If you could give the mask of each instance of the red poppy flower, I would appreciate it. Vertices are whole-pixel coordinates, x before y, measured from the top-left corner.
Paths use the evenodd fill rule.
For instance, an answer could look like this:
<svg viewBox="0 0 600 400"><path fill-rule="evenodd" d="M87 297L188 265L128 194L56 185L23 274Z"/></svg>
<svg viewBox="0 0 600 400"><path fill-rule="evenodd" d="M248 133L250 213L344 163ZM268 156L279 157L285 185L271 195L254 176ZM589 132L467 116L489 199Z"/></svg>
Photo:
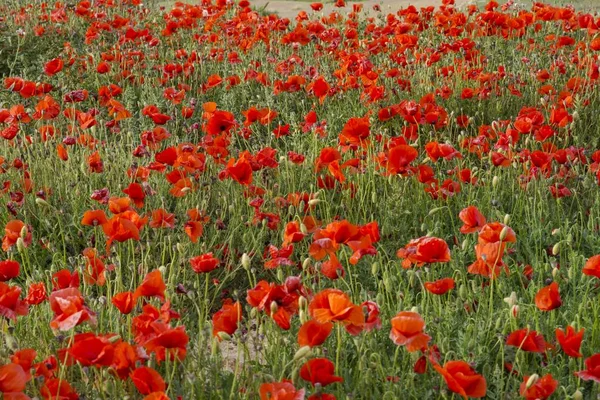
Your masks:
<svg viewBox="0 0 600 400"><path fill-rule="evenodd" d="M409 311L404 311L398 313L395 317L391 319L391 324L390 339L397 345L402 346L406 346L407 351L412 352L425 348L431 339L431 337L423 332L426 323L418 313Z"/></svg>
<svg viewBox="0 0 600 400"><path fill-rule="evenodd" d="M48 76L52 76L56 74L61 71L62 71L64 65L63 61L59 58L54 58L46 63L44 67L44 71Z"/></svg>
<svg viewBox="0 0 600 400"><path fill-rule="evenodd" d="M539 290L535 297L535 303L538 308L543 311L550 311L557 308L561 306L562 302L559 291L557 282L552 282L551 284Z"/></svg>
<svg viewBox="0 0 600 400"><path fill-rule="evenodd" d="M348 295L340 290L336 289L325 289L314 296L312 300L309 304L309 313L317 322L322 323L333 321L337 321L342 323L350 334L355 335L359 334L364 328L365 322L365 317L361 307L352 303Z"/></svg>
<svg viewBox="0 0 600 400"><path fill-rule="evenodd" d="M577 333L572 326L567 326L566 331L559 328L555 330L556 337L564 353L571 357L579 358L583 356L580 352L580 348L584 333L586 329L580 329Z"/></svg>
<svg viewBox="0 0 600 400"><path fill-rule="evenodd" d="M28 379L26 374L21 365L14 363L10 363L0 367L0 393L22 392L25 388Z"/></svg>
<svg viewBox="0 0 600 400"><path fill-rule="evenodd" d="M582 379L586 381L592 380L600 384L600 353L597 353L586 359L585 358L585 362L586 370L575 372L575 375Z"/></svg>
<svg viewBox="0 0 600 400"><path fill-rule="evenodd" d="M129 291L118 293L113 295L111 299L112 304L123 314L126 315L131 313L135 304L135 297L133 292Z"/></svg>
<svg viewBox="0 0 600 400"><path fill-rule="evenodd" d="M558 386L558 381L554 379L551 374L547 374L541 378L537 379L532 385L531 382L529 387L527 386L530 376L525 376L523 382L521 383L519 393L527 400L544 400L549 398L555 391Z"/></svg>
<svg viewBox="0 0 600 400"><path fill-rule="evenodd" d="M537 352L542 353L546 350L547 344L545 341L543 336L535 331L524 328L513 332L509 335L506 341L506 345L513 346L519 348L524 351L529 352Z"/></svg>
<svg viewBox="0 0 600 400"><path fill-rule="evenodd" d="M163 280L161 271L157 269L147 274L142 283L138 287L134 293L134 300L140 297L153 297L155 296L163 300L165 299L165 295L166 285Z"/></svg>
<svg viewBox="0 0 600 400"><path fill-rule="evenodd" d="M486 224L486 219L480 211L474 206L469 206L461 211L459 214L459 219L463 222L463 226L459 229L461 233L466 234L480 231L482 227Z"/></svg>
<svg viewBox="0 0 600 400"><path fill-rule="evenodd" d="M143 345L147 352L156 354L156 359L159 364L167 358L167 355L171 361L177 360L181 361L185 358L187 351L187 345L189 341L189 338L185 331L185 327L181 326L173 329L167 327L155 337L147 342Z"/></svg>
<svg viewBox="0 0 600 400"><path fill-rule="evenodd" d="M174 214L169 213L165 210L163 208L152 211L152 219L149 225L153 228L174 228L175 218Z"/></svg>
<svg viewBox="0 0 600 400"><path fill-rule="evenodd" d="M238 302L233 303L229 298L223 301L223 307L212 316L213 328L213 336L214 336L220 339L218 335L219 332L224 332L231 335L238 329L238 323L242 318L242 308L240 303Z"/></svg>
<svg viewBox="0 0 600 400"><path fill-rule="evenodd" d="M95 315L85 304L83 297L77 288L67 288L53 292L50 296L50 302L51 308L54 313L54 318L49 325L54 329L58 329L62 331L66 331L88 320L95 325Z"/></svg>
<svg viewBox="0 0 600 400"><path fill-rule="evenodd" d="M47 299L47 294L45 286L43 282L38 283L33 283L29 286L28 291L27 297L25 298L25 302L29 305L37 305L41 303Z"/></svg>
<svg viewBox="0 0 600 400"><path fill-rule="evenodd" d="M432 282L424 282L425 289L431 293L438 295L442 295L453 289L455 286L455 282L453 278L445 278Z"/></svg>
<svg viewBox="0 0 600 400"><path fill-rule="evenodd" d="M480 398L485 396L487 391L487 385L484 377L476 373L474 369L467 363L463 361L448 361L442 368L438 363L433 363L433 366L436 371L442 375L448 386L449 390L460 395L465 399L469 397L476 398Z"/></svg>
<svg viewBox="0 0 600 400"><path fill-rule="evenodd" d="M5 282L11 279L18 277L20 273L20 265L17 261L9 260L0 261L0 282Z"/></svg>
<svg viewBox="0 0 600 400"><path fill-rule="evenodd" d="M600 278L600 255L596 255L591 257L590 257L585 264L582 273L589 276L593 276L599 278Z"/></svg>
<svg viewBox="0 0 600 400"><path fill-rule="evenodd" d="M141 395L148 395L155 392L163 392L167 386L164 381L161 375L157 371L152 368L143 366L136 369L131 373L130 377L135 386Z"/></svg>
<svg viewBox="0 0 600 400"><path fill-rule="evenodd" d="M291 382L285 380L281 382L265 383L261 384L259 391L261 400L304 400L305 396L305 390L301 389L297 390Z"/></svg>
<svg viewBox="0 0 600 400"><path fill-rule="evenodd" d="M298 344L301 346L307 346L314 347L319 346L324 343L331 333L334 324L330 322L320 323L314 320L309 320L303 324L300 328L298 332Z"/></svg>
<svg viewBox="0 0 600 400"><path fill-rule="evenodd" d="M447 244L444 240L434 237L422 237L410 241L405 247L398 250L397 253L397 257L403 260L402 265L405 269L409 268L414 264L418 266L421 266L426 263L443 263L451 260L450 252Z"/></svg>
<svg viewBox="0 0 600 400"><path fill-rule="evenodd" d="M332 383L339 382L343 382L343 378L334 375L335 366L331 361L325 358L316 358L308 361L303 365L300 371L300 377L314 386L319 383L322 386L326 386Z"/></svg>
<svg viewBox="0 0 600 400"><path fill-rule="evenodd" d="M214 257L212 252L210 252L193 258L189 261L194 272L199 273L207 273L212 271L217 268L220 262L218 258Z"/></svg>
<svg viewBox="0 0 600 400"><path fill-rule="evenodd" d="M66 400L77 400L80 398L68 382L63 378L54 378L46 381L40 390L40 393L45 400L53 400L57 399Z"/></svg>

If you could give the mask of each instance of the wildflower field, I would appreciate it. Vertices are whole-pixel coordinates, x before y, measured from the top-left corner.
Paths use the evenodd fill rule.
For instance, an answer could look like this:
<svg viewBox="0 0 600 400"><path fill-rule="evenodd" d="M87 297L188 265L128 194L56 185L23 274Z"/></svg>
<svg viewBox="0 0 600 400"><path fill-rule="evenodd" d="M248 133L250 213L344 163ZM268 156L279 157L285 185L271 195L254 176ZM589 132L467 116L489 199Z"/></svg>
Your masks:
<svg viewBox="0 0 600 400"><path fill-rule="evenodd" d="M390 13L378 5L333 3L334 11L326 14L317 2L291 20L253 8L247 0L203 0L194 4L109 0L55 2L0 0L0 343L0 397L4 399L280 399L597 399L600 386L600 20L594 11L534 2L458 4L445 0L432 7L405 6Z"/></svg>

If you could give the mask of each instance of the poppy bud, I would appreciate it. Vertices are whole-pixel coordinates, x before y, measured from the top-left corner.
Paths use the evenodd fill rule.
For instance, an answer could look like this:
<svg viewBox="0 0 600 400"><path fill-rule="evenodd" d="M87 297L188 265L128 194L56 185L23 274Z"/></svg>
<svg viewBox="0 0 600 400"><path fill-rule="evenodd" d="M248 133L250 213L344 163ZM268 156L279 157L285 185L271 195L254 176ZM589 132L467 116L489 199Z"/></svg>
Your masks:
<svg viewBox="0 0 600 400"><path fill-rule="evenodd" d="M316 199L312 199L308 201L308 205L311 206L313 206L318 204L322 201L320 199L314 198Z"/></svg>
<svg viewBox="0 0 600 400"><path fill-rule="evenodd" d="M213 357L217 355L219 348L217 339L212 341L211 350L211 356L213 356ZM225 333L223 332L219 332L219 334L221 333Z"/></svg>
<svg viewBox="0 0 600 400"><path fill-rule="evenodd" d="M379 264L376 262L375 261L372 265L371 270L372 275L377 275L379 268Z"/></svg>
<svg viewBox="0 0 600 400"><path fill-rule="evenodd" d="M541 97L540 100L540 104L544 107L546 106L547 102L545 97Z"/></svg>
<svg viewBox="0 0 600 400"><path fill-rule="evenodd" d="M432 209L428 212L428 216L432 216L434 214L438 211L444 208L445 207L437 207Z"/></svg>
<svg viewBox="0 0 600 400"><path fill-rule="evenodd" d="M376 299L376 303L380 305L384 303L385 301L384 294L380 292L380 293L377 294Z"/></svg>
<svg viewBox="0 0 600 400"><path fill-rule="evenodd" d="M414 313L418 313L419 311L418 307L417 306L413 306L410 311Z"/></svg>
<svg viewBox="0 0 600 400"><path fill-rule="evenodd" d="M294 385L297 384L299 377L300 370L299 368L295 368L292 372L291 380Z"/></svg>
<svg viewBox="0 0 600 400"><path fill-rule="evenodd" d="M250 311L250 317L251 319L255 319L256 318L258 313L258 309L253 307Z"/></svg>
<svg viewBox="0 0 600 400"><path fill-rule="evenodd" d="M247 270L250 266L251 262L251 260L247 253L243 253L241 257L241 264L243 268Z"/></svg>
<svg viewBox="0 0 600 400"><path fill-rule="evenodd" d="M288 208L288 213L289 215L293 215L294 213L294 206L292 205L291 204Z"/></svg>
<svg viewBox="0 0 600 400"><path fill-rule="evenodd" d="M552 237L553 236L560 234L560 230L561 232L560 228L555 228L557 229L553 229L551 233Z"/></svg>
<svg viewBox="0 0 600 400"><path fill-rule="evenodd" d="M583 396L582 392L580 390L576 390L572 396L572 399L575 400L583 400L584 397Z"/></svg>
<svg viewBox="0 0 600 400"><path fill-rule="evenodd" d="M465 299L467 298L467 289L465 285L463 284L461 284L459 288L458 294L459 292L459 297L464 300Z"/></svg>
<svg viewBox="0 0 600 400"><path fill-rule="evenodd" d="M465 238L462 242L461 245L461 250L463 250L463 251L467 248L468 244L468 239Z"/></svg>
<svg viewBox="0 0 600 400"><path fill-rule="evenodd" d="M12 335L6 334L5 336L5 340L6 346L9 350L13 351L13 352L17 350L19 346L16 340Z"/></svg>
<svg viewBox="0 0 600 400"><path fill-rule="evenodd" d="M301 295L298 300L298 302L300 309L305 309L308 304L308 303L307 299L303 296Z"/></svg>
<svg viewBox="0 0 600 400"><path fill-rule="evenodd" d="M177 252L181 254L185 253L184 252L184 248L182 244L178 242L176 245Z"/></svg>
<svg viewBox="0 0 600 400"><path fill-rule="evenodd" d="M507 321L504 320L506 319L501 316L497 319L495 326L495 330L497 331L500 330L501 326Z"/></svg>
<svg viewBox="0 0 600 400"><path fill-rule="evenodd" d="M303 223L301 223L300 226L300 231L305 235L309 234L308 233L308 230L305 224Z"/></svg>
<svg viewBox="0 0 600 400"><path fill-rule="evenodd" d="M219 331L217 334L217 335L221 340L225 341L229 341L233 338L229 334L223 331Z"/></svg>
<svg viewBox="0 0 600 400"><path fill-rule="evenodd" d="M500 180L498 176L496 175L494 175L492 181L492 187L496 188L499 183L499 179Z"/></svg>
<svg viewBox="0 0 600 400"><path fill-rule="evenodd" d="M560 248L560 242L559 242L555 244L552 249L552 256L553 254L555 256L559 254Z"/></svg>
<svg viewBox="0 0 600 400"><path fill-rule="evenodd" d="M163 265L162 265L158 268L159 270L163 276L165 275L167 271L167 267Z"/></svg>
<svg viewBox="0 0 600 400"><path fill-rule="evenodd" d="M276 314L278 310L278 306L276 301L272 301L270 304L270 309L271 315L272 315Z"/></svg>
<svg viewBox="0 0 600 400"><path fill-rule="evenodd" d="M567 274L569 279L573 279L574 278L575 268L571 267L569 269L568 267Z"/></svg>
<svg viewBox="0 0 600 400"><path fill-rule="evenodd" d="M557 274L561 271L556 267L555 266L552 270L552 274L553 278L556 278Z"/></svg>
<svg viewBox="0 0 600 400"><path fill-rule="evenodd" d="M303 310L305 309L300 309L299 314L299 318L301 323L304 324L308 319L305 311Z"/></svg>
<svg viewBox="0 0 600 400"><path fill-rule="evenodd" d="M27 235L28 232L27 227L28 226L23 226L20 231L20 238L25 239Z"/></svg>
<svg viewBox="0 0 600 400"><path fill-rule="evenodd" d="M305 270L311 267L311 261L310 257L306 257L302 264L302 269Z"/></svg>
<svg viewBox="0 0 600 400"><path fill-rule="evenodd" d="M423 231L426 231L427 229L427 227L425 223L423 223L420 228L422 232Z"/></svg>
<svg viewBox="0 0 600 400"><path fill-rule="evenodd" d="M119 335L114 335L116 336L112 336L107 340L111 343L115 343L121 339L121 336Z"/></svg>
<svg viewBox="0 0 600 400"><path fill-rule="evenodd" d="M26 247L24 242L23 238L19 237L17 240L16 244L17 246L17 250L20 252L18 253L22 253L24 252Z"/></svg>
<svg viewBox="0 0 600 400"><path fill-rule="evenodd" d="M50 205L47 201L39 197L35 199L36 204L40 206L49 207L50 207Z"/></svg>
<svg viewBox="0 0 600 400"><path fill-rule="evenodd" d="M534 374L530 376L526 383L526 389L528 389L536 383L539 379L539 375L538 374Z"/></svg>
<svg viewBox="0 0 600 400"><path fill-rule="evenodd" d="M509 232L509 230L508 226L504 226L500 234L500 241L504 241L504 240Z"/></svg>
<svg viewBox="0 0 600 400"><path fill-rule="evenodd" d="M520 309L519 305L513 305L511 309L511 317L516 318L517 318Z"/></svg>
<svg viewBox="0 0 600 400"><path fill-rule="evenodd" d="M307 357L310 355L311 351L311 347L309 346L303 346L296 352L293 358L293 361L297 361L305 357Z"/></svg>
<svg viewBox="0 0 600 400"><path fill-rule="evenodd" d="M504 219L503 221L505 225L508 225L510 221L510 214L505 214Z"/></svg>
<svg viewBox="0 0 600 400"><path fill-rule="evenodd" d="M283 271L282 269L278 269L276 274L279 281L283 281L284 280Z"/></svg>

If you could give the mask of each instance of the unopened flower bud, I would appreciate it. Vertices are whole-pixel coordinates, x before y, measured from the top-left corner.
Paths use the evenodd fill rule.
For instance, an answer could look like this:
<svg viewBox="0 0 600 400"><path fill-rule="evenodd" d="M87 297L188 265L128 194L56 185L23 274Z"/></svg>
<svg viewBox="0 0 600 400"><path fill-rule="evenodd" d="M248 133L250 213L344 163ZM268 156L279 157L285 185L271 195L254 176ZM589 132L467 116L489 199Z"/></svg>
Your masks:
<svg viewBox="0 0 600 400"><path fill-rule="evenodd" d="M309 356L311 352L311 347L309 346L302 346L295 354L293 360L296 361Z"/></svg>
<svg viewBox="0 0 600 400"><path fill-rule="evenodd" d="M243 268L247 270L250 266L251 262L251 260L247 253L243 253L241 257L241 264Z"/></svg>
<svg viewBox="0 0 600 400"><path fill-rule="evenodd" d="M233 338L228 333L223 331L219 331L217 334L218 337L223 341L229 341Z"/></svg>
<svg viewBox="0 0 600 400"><path fill-rule="evenodd" d="M559 242L555 244L552 249L552 254L555 256L559 254L560 250L560 242Z"/></svg>
<svg viewBox="0 0 600 400"><path fill-rule="evenodd" d="M539 379L539 375L538 374L534 374L530 376L526 383L526 389L528 389L536 383Z"/></svg>

